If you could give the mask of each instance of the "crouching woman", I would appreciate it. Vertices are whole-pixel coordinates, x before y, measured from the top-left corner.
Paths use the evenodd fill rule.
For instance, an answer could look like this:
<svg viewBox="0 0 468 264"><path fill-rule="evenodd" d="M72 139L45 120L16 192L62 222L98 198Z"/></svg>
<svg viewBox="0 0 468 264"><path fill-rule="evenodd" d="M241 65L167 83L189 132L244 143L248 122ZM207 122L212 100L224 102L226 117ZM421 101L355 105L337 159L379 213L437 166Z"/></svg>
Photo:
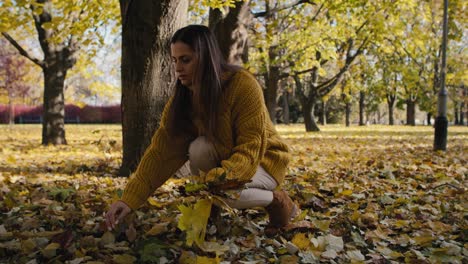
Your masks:
<svg viewBox="0 0 468 264"><path fill-rule="evenodd" d="M223 58L215 38L207 27L199 25L191 25L178 30L171 39L171 53L175 74L177 78L174 94L170 99L164 109L160 124L134 175L127 184L121 200L112 204L106 215L107 228L114 228L117 221L126 216L132 209L136 209L144 203L150 195L170 177L189 159L192 175L198 175L203 171L207 181L224 186L231 186L223 183L240 183L230 185L240 191L239 199L226 201L232 208L242 209L256 207L264 207L270 216L269 228L279 229L287 225L298 209L286 192L277 187L283 182L290 157L287 146L278 135L268 115L261 87L253 75L239 67L227 64Z"/></svg>

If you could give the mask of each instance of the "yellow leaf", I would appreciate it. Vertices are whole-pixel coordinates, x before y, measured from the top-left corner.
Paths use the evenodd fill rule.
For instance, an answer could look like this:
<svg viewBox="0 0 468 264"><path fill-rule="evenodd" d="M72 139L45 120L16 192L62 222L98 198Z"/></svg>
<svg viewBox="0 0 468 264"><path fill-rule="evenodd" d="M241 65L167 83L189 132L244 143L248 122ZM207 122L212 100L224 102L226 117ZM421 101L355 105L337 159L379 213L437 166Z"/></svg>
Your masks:
<svg viewBox="0 0 468 264"><path fill-rule="evenodd" d="M178 227L181 231L186 231L186 242L189 247L195 242L201 248L204 241L206 231L206 227L210 213L211 209L212 201L209 199L202 199L197 202L194 206L187 206L181 205L177 208L183 213L179 220Z"/></svg>
<svg viewBox="0 0 468 264"><path fill-rule="evenodd" d="M16 164L17 162L16 158L12 155L9 155L7 159L7 162L11 164Z"/></svg>
<svg viewBox="0 0 468 264"><path fill-rule="evenodd" d="M197 256L196 263L197 264L218 264L220 263L220 259L218 257L214 258L211 258L203 256Z"/></svg>
<svg viewBox="0 0 468 264"><path fill-rule="evenodd" d="M313 220L313 224L322 231L325 232L327 232L329 230L330 222L329 220L315 220L314 222Z"/></svg>
<svg viewBox="0 0 468 264"><path fill-rule="evenodd" d="M146 200L153 206L157 207L158 208L162 208L164 204L159 202L155 199L151 197Z"/></svg>
<svg viewBox="0 0 468 264"><path fill-rule="evenodd" d="M306 250L310 248L311 244L310 240L306 236L304 233L296 233L291 242L295 245L302 250Z"/></svg>
<svg viewBox="0 0 468 264"><path fill-rule="evenodd" d="M124 255L117 255L113 257L113 262L117 263L118 264L125 264L134 263L136 260L137 259L133 256L126 254L122 254Z"/></svg>
<svg viewBox="0 0 468 264"><path fill-rule="evenodd" d="M158 223L153 226L145 235L150 236L156 236L167 231L168 231L167 227L169 223L170 222L165 222L167 223Z"/></svg>
<svg viewBox="0 0 468 264"><path fill-rule="evenodd" d="M430 234L422 234L424 235L417 236L413 238L414 241L416 245L425 246L429 245L430 244L436 238Z"/></svg>
<svg viewBox="0 0 468 264"><path fill-rule="evenodd" d="M36 244L35 240L31 239L26 239L28 240L21 241L21 247L22 251L26 254L29 254L33 252L37 245Z"/></svg>
<svg viewBox="0 0 468 264"><path fill-rule="evenodd" d="M218 255L222 255L225 252L229 250L229 246L220 244L216 242L209 242L205 241L200 248L204 251L207 252L215 252L217 256Z"/></svg>
<svg viewBox="0 0 468 264"><path fill-rule="evenodd" d="M42 250L42 252L43 256L47 258L51 258L56 256L56 250L60 248L60 244L56 243L52 243L48 245Z"/></svg>
<svg viewBox="0 0 468 264"><path fill-rule="evenodd" d="M353 194L353 191L351 190L345 190L340 193L345 196L349 196Z"/></svg>

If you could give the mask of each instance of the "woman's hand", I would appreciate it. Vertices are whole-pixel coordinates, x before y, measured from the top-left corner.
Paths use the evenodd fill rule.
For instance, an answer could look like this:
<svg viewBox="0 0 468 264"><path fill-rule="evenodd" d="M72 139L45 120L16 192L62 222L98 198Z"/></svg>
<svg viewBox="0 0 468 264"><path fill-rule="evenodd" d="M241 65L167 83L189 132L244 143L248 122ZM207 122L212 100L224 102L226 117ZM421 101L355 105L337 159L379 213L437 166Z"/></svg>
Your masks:
<svg viewBox="0 0 468 264"><path fill-rule="evenodd" d="M106 215L106 225L109 231L115 228L115 227L125 216L131 212L131 208L125 203L121 201L116 201L118 202L115 202L111 205L109 210Z"/></svg>

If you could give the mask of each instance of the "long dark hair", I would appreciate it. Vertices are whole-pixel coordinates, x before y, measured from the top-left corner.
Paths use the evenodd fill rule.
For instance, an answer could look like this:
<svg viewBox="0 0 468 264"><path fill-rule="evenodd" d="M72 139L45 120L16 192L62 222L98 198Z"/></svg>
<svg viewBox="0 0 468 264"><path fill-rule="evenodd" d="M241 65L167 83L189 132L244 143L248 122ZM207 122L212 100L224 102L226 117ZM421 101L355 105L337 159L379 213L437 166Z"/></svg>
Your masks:
<svg viewBox="0 0 468 264"><path fill-rule="evenodd" d="M198 65L197 65L193 82L202 86L199 92L198 101L199 108L204 115L203 124L208 137L213 138L218 120L217 115L219 108L219 99L224 89L226 80L222 78L224 73L233 72L239 69L240 67L228 64L223 57L216 39L208 27L201 25L190 25L176 31L171 40L171 44L181 42L191 47L198 59ZM175 136L187 130L187 125L192 122L190 114L194 108L191 98L192 92L178 80L176 81L174 97L168 117L169 132Z"/></svg>

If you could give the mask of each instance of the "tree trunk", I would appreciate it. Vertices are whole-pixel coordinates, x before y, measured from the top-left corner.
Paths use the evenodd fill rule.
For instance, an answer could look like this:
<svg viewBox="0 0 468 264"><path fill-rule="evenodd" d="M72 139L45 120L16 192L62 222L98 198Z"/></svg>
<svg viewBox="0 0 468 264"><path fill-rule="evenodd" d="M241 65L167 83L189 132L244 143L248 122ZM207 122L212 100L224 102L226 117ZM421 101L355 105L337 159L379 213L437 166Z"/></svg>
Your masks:
<svg viewBox="0 0 468 264"><path fill-rule="evenodd" d="M289 92L285 90L282 97L283 97L283 122L284 124L288 124L290 123L290 119L289 102Z"/></svg>
<svg viewBox="0 0 468 264"><path fill-rule="evenodd" d="M429 111L427 114L427 125L431 126L429 125L431 125L431 121L432 115Z"/></svg>
<svg viewBox="0 0 468 264"><path fill-rule="evenodd" d="M466 100L464 100L461 102L460 109L460 125L465 125L465 117L467 116L468 108L467 110ZM468 95L468 88L463 85L462 84L463 94L463 98L466 98Z"/></svg>
<svg viewBox="0 0 468 264"><path fill-rule="evenodd" d="M360 91L359 108L359 124L360 126L364 126L365 124L364 120L365 104L365 95L364 91Z"/></svg>
<svg viewBox="0 0 468 264"><path fill-rule="evenodd" d="M311 101L309 101L301 100L303 115L306 128L306 132L320 131L320 130L315 121L314 110L315 112L315 100Z"/></svg>
<svg viewBox="0 0 468 264"><path fill-rule="evenodd" d="M465 118L466 112L465 108L465 104L464 101L461 105L460 110L460 119L459 121L460 125L465 125Z"/></svg>
<svg viewBox="0 0 468 264"><path fill-rule="evenodd" d="M350 120L351 108L351 104L350 102L346 102L345 105L345 116L346 122L345 120L346 126L347 127L351 126L350 125Z"/></svg>
<svg viewBox="0 0 468 264"><path fill-rule="evenodd" d="M279 67L273 66L271 66L269 71L266 75L266 90L264 90L264 96L266 105L271 119L274 124L276 124L276 114L277 100L276 102L278 88L279 74Z"/></svg>
<svg viewBox="0 0 468 264"><path fill-rule="evenodd" d="M415 114L416 102L411 99L407 99L406 102L407 106L406 113L407 125L415 126Z"/></svg>
<svg viewBox="0 0 468 264"><path fill-rule="evenodd" d="M327 101L323 100L323 97L322 100L322 114L320 120L321 124L325 126L327 123Z"/></svg>
<svg viewBox="0 0 468 264"><path fill-rule="evenodd" d="M455 125L459 125L459 104L456 102L454 102L454 123Z"/></svg>
<svg viewBox="0 0 468 264"><path fill-rule="evenodd" d="M394 125L394 107L396 99L396 96L388 95L387 96L388 113L389 115L389 125Z"/></svg>
<svg viewBox="0 0 468 264"><path fill-rule="evenodd" d="M52 58L46 58L46 61L51 61L46 65L51 65L44 68L44 97L43 114L42 145L52 144L56 145L63 144L67 144L65 136L64 122L65 114L64 91L64 84L67 70L72 67L67 67L66 63L54 60L60 55L57 55Z"/></svg>
<svg viewBox="0 0 468 264"><path fill-rule="evenodd" d="M14 124L14 106L12 100L12 98L9 98L8 104L9 112L8 117L9 115L9 123L10 125Z"/></svg>
<svg viewBox="0 0 468 264"><path fill-rule="evenodd" d="M232 64L241 65L248 61L248 31L247 29L251 19L250 6L250 0L245 1L240 1L236 2L234 7L224 9L224 13L219 9L210 9L209 18L209 26L217 38L222 54L227 61Z"/></svg>
<svg viewBox="0 0 468 264"><path fill-rule="evenodd" d="M138 1L120 0L122 20L122 64L121 68L122 74L122 120L123 154L122 165L120 171L120 175L128 175L135 170L155 131L158 127L164 105L172 94L173 75L171 74L170 45L169 39L176 30L184 25L188 6L187 0L170 0L154 1L144 0Z"/></svg>

